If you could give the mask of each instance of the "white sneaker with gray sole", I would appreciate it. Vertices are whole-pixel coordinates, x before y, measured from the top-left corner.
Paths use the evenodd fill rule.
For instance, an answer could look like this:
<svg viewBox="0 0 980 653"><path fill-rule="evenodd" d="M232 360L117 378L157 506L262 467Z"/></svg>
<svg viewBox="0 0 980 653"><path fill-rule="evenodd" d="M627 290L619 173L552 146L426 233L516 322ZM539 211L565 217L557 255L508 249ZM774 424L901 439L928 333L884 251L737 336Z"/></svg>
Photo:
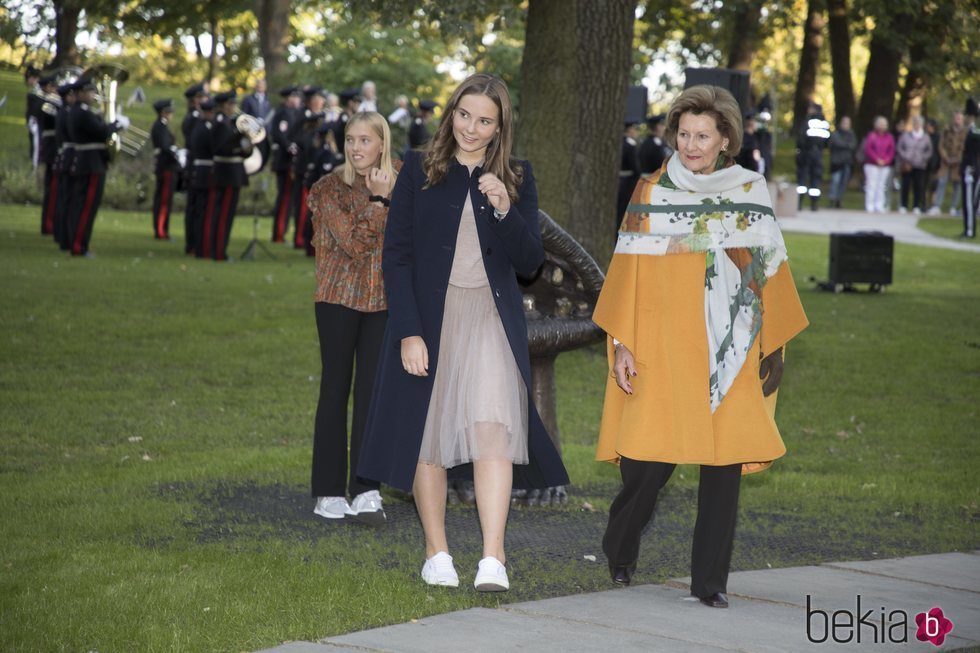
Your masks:
<svg viewBox="0 0 980 653"><path fill-rule="evenodd" d="M379 525L385 523L386 517L382 504L382 498L378 490L370 490L357 495L352 501L350 507L350 514L357 521L371 525Z"/></svg>
<svg viewBox="0 0 980 653"><path fill-rule="evenodd" d="M341 519L350 514L351 509L345 497L319 497L314 509L314 513L327 519Z"/></svg>
<svg viewBox="0 0 980 653"><path fill-rule="evenodd" d="M499 560L491 556L483 558L479 563L478 570L474 582L474 586L477 591L484 592L496 592L507 591L509 588L509 581L505 566Z"/></svg>
<svg viewBox="0 0 980 653"><path fill-rule="evenodd" d="M452 557L446 552L438 552L433 556L426 560L421 572L422 579L429 585L451 587L458 587L459 583L459 578L454 566Z"/></svg>

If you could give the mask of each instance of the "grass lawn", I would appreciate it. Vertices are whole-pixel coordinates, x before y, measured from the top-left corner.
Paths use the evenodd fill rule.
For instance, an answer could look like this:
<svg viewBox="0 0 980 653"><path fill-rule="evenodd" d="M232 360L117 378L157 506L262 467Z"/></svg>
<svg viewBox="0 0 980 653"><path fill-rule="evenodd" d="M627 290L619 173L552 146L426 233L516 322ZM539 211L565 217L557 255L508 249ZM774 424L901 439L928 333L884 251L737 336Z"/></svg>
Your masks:
<svg viewBox="0 0 980 653"><path fill-rule="evenodd" d="M936 236L957 240L964 231L963 219L959 217L932 217L920 219L917 223L917 227ZM964 242L975 242L965 238Z"/></svg>
<svg viewBox="0 0 980 653"><path fill-rule="evenodd" d="M312 426L320 371L312 302L314 283L312 262L297 251L277 245L274 259L218 264L184 258L178 218L172 243L152 241L148 214L100 212L91 243L96 260L68 258L38 234L39 208L0 205L0 327L0 650L255 650L287 640L317 638L463 608L609 588L599 545L604 513L618 485L616 468L591 461L607 371L599 347L561 355L557 364L559 422L572 485L567 506L515 510L508 536L514 590L502 596L477 595L466 583L479 555L474 512L467 506L450 507L450 535L465 583L459 591L431 591L418 578L423 542L410 503L386 489L390 523L378 531L317 519L307 494ZM980 384L980 290L975 282L977 255L896 244L895 284L883 295L819 293L804 278L826 276L827 238L789 235L788 246L811 326L789 349L778 419L790 453L769 472L745 478L734 569L972 549L980 547L976 401ZM656 525L644 542L644 583L686 574L698 469L684 466L668 485ZM252 219L237 220L229 250L237 259L251 236ZM599 552L598 563L582 559Z"/></svg>

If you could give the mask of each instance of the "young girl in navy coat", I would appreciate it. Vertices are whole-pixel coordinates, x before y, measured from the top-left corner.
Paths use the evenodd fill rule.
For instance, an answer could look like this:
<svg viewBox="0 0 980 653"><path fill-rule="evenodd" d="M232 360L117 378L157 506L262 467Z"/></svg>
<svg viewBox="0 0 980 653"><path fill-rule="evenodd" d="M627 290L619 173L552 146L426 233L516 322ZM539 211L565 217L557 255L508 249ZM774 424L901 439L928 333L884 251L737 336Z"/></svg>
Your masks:
<svg viewBox="0 0 980 653"><path fill-rule="evenodd" d="M464 80L449 100L441 124L425 152L410 152L394 187L385 234L382 263L389 315L358 474L413 492L426 538L426 558L421 575L426 584L456 587L459 582L445 535L447 469L471 465L474 481L484 549L473 585L480 591L508 590L504 537L512 487L546 487L568 483L566 471L533 405L526 325L517 275L533 276L545 258L537 218L537 196L530 164L511 158L513 132L511 104L506 85L497 77L479 73Z"/></svg>

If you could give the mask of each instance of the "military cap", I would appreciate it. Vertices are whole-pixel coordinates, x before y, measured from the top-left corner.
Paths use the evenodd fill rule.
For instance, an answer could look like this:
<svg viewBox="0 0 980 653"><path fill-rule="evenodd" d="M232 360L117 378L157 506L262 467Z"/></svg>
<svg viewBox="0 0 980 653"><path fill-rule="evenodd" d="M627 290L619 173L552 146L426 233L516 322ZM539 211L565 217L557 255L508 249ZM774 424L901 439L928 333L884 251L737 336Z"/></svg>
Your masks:
<svg viewBox="0 0 980 653"><path fill-rule="evenodd" d="M224 104L222 103L237 101L237 94L235 90L227 91L215 94L213 99L214 99L215 104Z"/></svg>
<svg viewBox="0 0 980 653"><path fill-rule="evenodd" d="M74 84L69 82L58 86L57 91L59 95L63 98L69 93L75 91Z"/></svg>
<svg viewBox="0 0 980 653"><path fill-rule="evenodd" d="M81 78L75 82L73 86L74 86L76 91L89 90L98 90L96 85L93 80L86 78Z"/></svg>
<svg viewBox="0 0 980 653"><path fill-rule="evenodd" d="M192 98L196 96L205 94L204 87L203 83L199 83L192 86L185 90L184 94L185 98Z"/></svg>
<svg viewBox="0 0 980 653"><path fill-rule="evenodd" d="M43 87L46 86L56 84L57 80L56 75L49 75L42 77L38 80L38 84Z"/></svg>
<svg viewBox="0 0 980 653"><path fill-rule="evenodd" d="M666 113L661 113L657 114L650 115L646 117L645 122L650 128L666 120Z"/></svg>
<svg viewBox="0 0 980 653"><path fill-rule="evenodd" d="M205 111L213 111L215 108L215 101L210 98L206 98L199 106L200 110Z"/></svg>
<svg viewBox="0 0 980 653"><path fill-rule="evenodd" d="M325 95L323 88L319 86L307 84L302 87L302 94L307 98L311 97L318 94Z"/></svg>
<svg viewBox="0 0 980 653"><path fill-rule="evenodd" d="M300 92L298 87L295 85L290 85L283 88L279 90L279 95L283 97L287 97L291 95L297 94Z"/></svg>
<svg viewBox="0 0 980 653"><path fill-rule="evenodd" d="M439 105L435 102L427 99L419 101L419 106L420 110L431 111Z"/></svg>
<svg viewBox="0 0 980 653"><path fill-rule="evenodd" d="M964 112L965 116L970 116L977 117L980 113L980 107L977 102L974 98L970 97L966 101Z"/></svg>
<svg viewBox="0 0 980 653"><path fill-rule="evenodd" d="M166 111L173 112L173 102L170 98L159 100L153 103L153 108L159 113Z"/></svg>
<svg viewBox="0 0 980 653"><path fill-rule="evenodd" d="M360 88L350 88L339 92L339 98L342 103L346 103L359 97L360 95Z"/></svg>

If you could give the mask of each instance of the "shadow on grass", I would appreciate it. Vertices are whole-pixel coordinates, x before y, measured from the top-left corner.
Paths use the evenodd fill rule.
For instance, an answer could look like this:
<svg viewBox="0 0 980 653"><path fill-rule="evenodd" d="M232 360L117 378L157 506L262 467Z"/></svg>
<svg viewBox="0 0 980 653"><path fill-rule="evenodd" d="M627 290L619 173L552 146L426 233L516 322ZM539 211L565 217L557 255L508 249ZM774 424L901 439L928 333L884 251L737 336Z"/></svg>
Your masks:
<svg viewBox="0 0 980 653"><path fill-rule="evenodd" d="M373 544L366 560L378 571L416 576L420 567L424 538L411 497L386 489L387 524L377 529L348 520L327 521L312 514L313 501L304 489L277 484L219 482L211 485L178 484L159 486L160 497L189 505L194 516L182 524L187 536L201 545L223 545L233 549L262 550L268 541L328 544L330 549L342 552L364 547L366 537ZM617 486L569 487L569 504L559 507L513 508L510 514L507 535L508 564L512 577L521 579L501 601L506 603L611 589L600 544L606 523L606 513L581 509L582 504L595 497L613 497ZM741 509L731 571L818 564L833 561L871 559L937 552L911 516L897 523L893 514L855 524L835 524L826 519L790 513ZM658 583L689 574L691 538L695 518L696 488L666 486L652 524L644 535L636 579L637 583ZM447 534L460 570L476 565L482 545L476 508L458 503L447 506ZM167 549L170 539L137 539L138 546Z"/></svg>

